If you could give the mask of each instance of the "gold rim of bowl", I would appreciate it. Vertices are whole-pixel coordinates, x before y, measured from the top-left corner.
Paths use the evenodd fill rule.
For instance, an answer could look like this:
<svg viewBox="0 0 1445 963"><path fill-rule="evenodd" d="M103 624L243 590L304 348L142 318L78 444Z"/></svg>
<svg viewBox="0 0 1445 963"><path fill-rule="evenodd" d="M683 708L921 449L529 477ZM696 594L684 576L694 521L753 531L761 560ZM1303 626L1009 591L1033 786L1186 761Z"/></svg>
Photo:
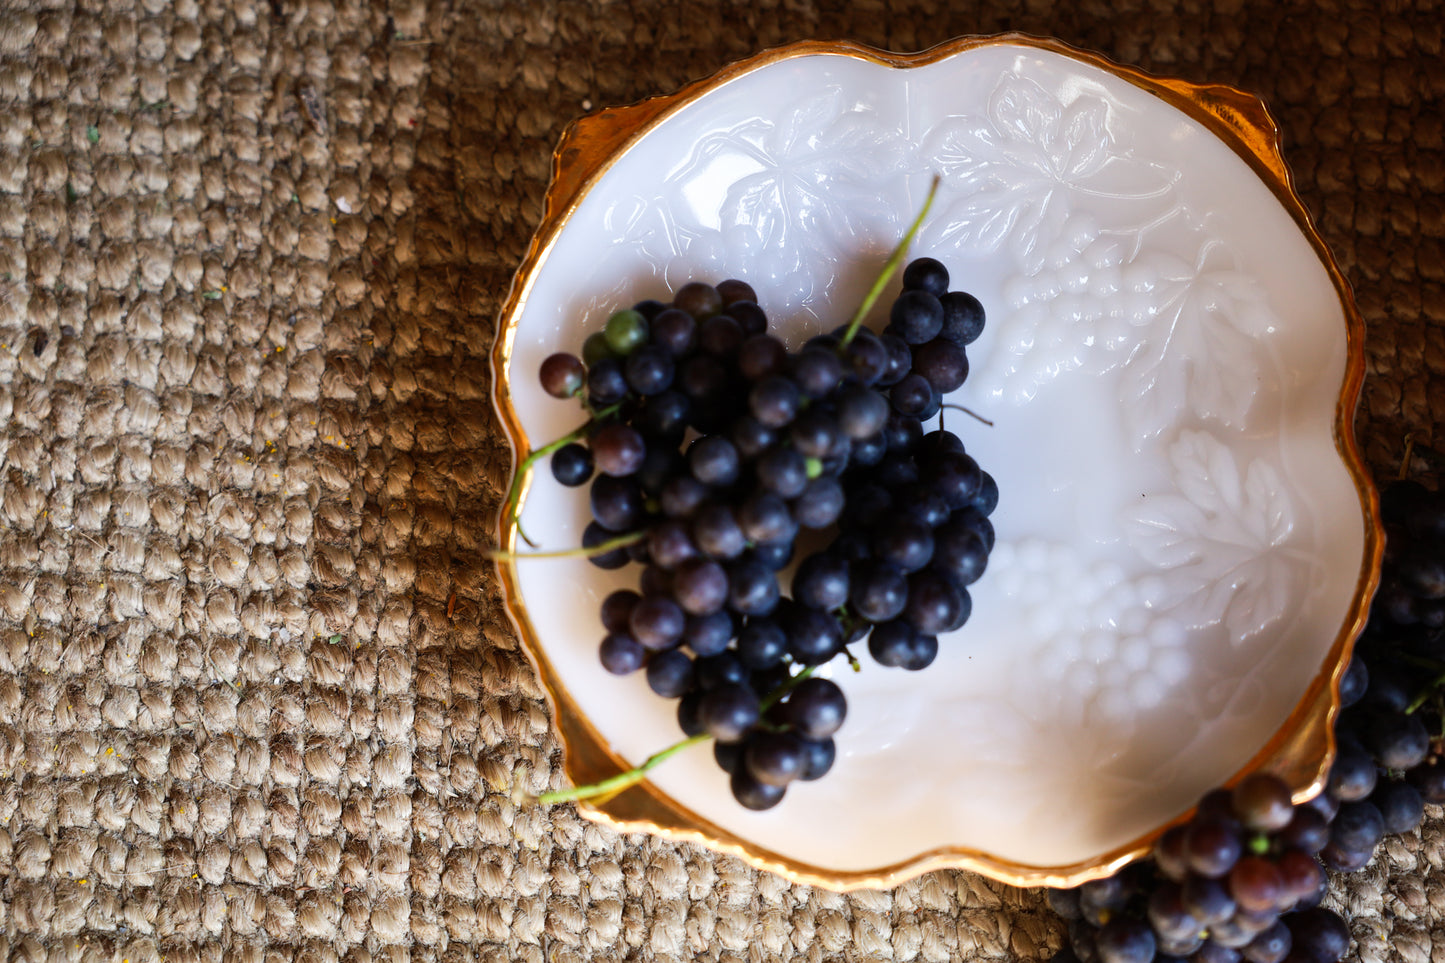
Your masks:
<svg viewBox="0 0 1445 963"><path fill-rule="evenodd" d="M538 269L574 210L623 153L668 116L748 72L789 59L823 54L844 56L897 69L920 67L985 45L1013 45L1049 51L1115 75L1169 103L1205 127L1237 153L1268 186L1310 242L1334 284L1346 323L1347 365L1334 417L1334 443L1359 495L1366 554L1349 611L1323 665L1284 724L1226 786L1260 769L1278 774L1291 786L1297 803L1320 791L1335 753L1334 720L1340 710L1339 685L1378 582L1384 538L1377 495L1353 434L1353 419L1364 378L1364 326L1349 285L1302 204L1281 153L1278 127L1261 99L1231 87L1160 78L1057 41L1020 34L959 38L919 53L897 54L855 43L807 41L768 50L672 93L628 106L601 110L571 122L552 156L553 172L541 221L518 270L500 314L491 360L493 401L515 453L531 450L510 394L510 364L517 327ZM966 869L1015 886L1071 886L1108 875L1143 855L1169 826L1188 819L1193 810L1113 850L1084 861L1052 866L1026 865L965 847L940 847L890 865L864 870L839 870L805 863L752 844L684 807L646 780L608 800L576 803L581 814L623 832L643 832L702 845L803 884L835 890L888 887L936 869ZM548 694L564 750L564 772L574 785L590 784L630 768L577 706L533 630L519 589L515 561L497 563L508 611ZM503 510L497 529L499 547L514 551L518 534Z"/></svg>

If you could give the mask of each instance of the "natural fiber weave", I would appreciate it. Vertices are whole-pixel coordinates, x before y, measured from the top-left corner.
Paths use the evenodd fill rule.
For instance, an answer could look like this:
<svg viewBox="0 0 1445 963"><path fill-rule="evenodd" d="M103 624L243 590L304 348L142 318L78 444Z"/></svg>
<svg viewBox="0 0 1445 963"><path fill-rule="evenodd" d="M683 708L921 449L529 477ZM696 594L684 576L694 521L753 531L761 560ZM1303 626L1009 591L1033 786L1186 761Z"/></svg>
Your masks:
<svg viewBox="0 0 1445 963"><path fill-rule="evenodd" d="M845 37L910 51L962 34L1016 29L1053 36L1171 76L1233 84L1262 95L1276 112L1301 193L1350 278L1369 326L1370 372L1358 425L1372 467L1392 474L1413 434L1418 474L1440 468L1429 449L1445 446L1445 68L1441 3L1083 0L1078 3L855 0L378 2L287 0L0 0L0 960L267 960L1038 960L1057 946L1061 931L1039 898L958 873L939 873L885 892L836 895L795 886L693 847L613 834L574 815L512 805L513 774L542 789L559 760L542 692L506 621L485 551L509 464L486 394L493 319L539 214L552 148L567 121L585 110L670 90L753 51L793 39ZM1335 883L1364 959L1445 960L1445 842L1438 810L1420 835L1392 840L1369 871Z"/></svg>

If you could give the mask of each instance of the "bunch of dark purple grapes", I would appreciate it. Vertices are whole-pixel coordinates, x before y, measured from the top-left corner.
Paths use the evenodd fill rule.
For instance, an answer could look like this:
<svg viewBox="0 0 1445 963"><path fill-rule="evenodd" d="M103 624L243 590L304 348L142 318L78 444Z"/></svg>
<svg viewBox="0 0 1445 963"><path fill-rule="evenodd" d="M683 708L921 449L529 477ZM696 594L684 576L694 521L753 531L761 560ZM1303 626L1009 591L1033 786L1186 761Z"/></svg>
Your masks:
<svg viewBox="0 0 1445 963"><path fill-rule="evenodd" d="M1381 507L1387 538L1379 590L1340 686L1341 713L1336 722L1337 753L1322 793L1285 816L1288 797L1278 783L1269 795L1259 788L1262 777L1250 777L1231 794L1219 791L1206 796L1190 823L1167 832L1155 847L1152 859L1113 877L1069 891L1051 891L1050 900L1070 921L1071 946L1062 959L1124 963L1186 959L1199 963L1337 963L1349 949L1349 930L1339 916L1317 904L1327 887L1324 871L1351 872L1366 867L1387 835L1412 832L1422 823L1425 803L1445 804L1445 593L1445 497L1414 481L1396 481L1382 491ZM1273 874L1259 860L1273 863Z"/></svg>
<svg viewBox="0 0 1445 963"><path fill-rule="evenodd" d="M773 333L752 289L742 281L684 284L667 305L648 300L615 314L583 344L582 357L559 353L546 359L540 373L543 389L559 398L581 397L594 416L584 431L552 454L551 471L564 486L590 484L591 521L581 540L598 566L643 565L637 590L617 590L602 603L601 662L615 675L642 671L655 694L678 699L678 720L686 735L709 734L738 801L755 810L776 805L791 782L818 778L831 767L847 701L836 682L811 673L865 638L877 662L916 671L934 661L939 634L961 627L972 609L966 586L982 575L994 537L987 517L997 503L998 489L950 431L923 429L969 374L965 347L983 331L984 311L972 295L949 291L948 272L936 259L919 258L908 265L885 332L877 334L855 323L813 338L793 352ZM800 561L786 592L783 574L797 555Z"/></svg>
<svg viewBox="0 0 1445 963"><path fill-rule="evenodd" d="M1105 963L1143 963L1187 959L1199 963L1272 963L1338 960L1348 945L1348 933L1338 916L1317 905L1327 890L1327 875L1316 854L1330 843L1329 809L1315 802L1292 806L1290 789L1275 776L1255 773L1230 791L1218 790L1203 797L1191 821L1168 829L1155 845L1152 862L1139 863L1114 876L1070 890L1050 890L1050 903L1069 921L1071 949L1055 959Z"/></svg>

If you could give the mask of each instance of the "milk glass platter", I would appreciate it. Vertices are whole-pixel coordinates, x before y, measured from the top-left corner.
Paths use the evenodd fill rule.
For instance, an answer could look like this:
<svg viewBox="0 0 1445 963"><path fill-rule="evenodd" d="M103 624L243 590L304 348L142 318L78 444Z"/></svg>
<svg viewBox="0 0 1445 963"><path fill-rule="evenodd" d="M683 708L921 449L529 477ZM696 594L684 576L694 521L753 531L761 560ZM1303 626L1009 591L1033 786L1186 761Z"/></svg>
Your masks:
<svg viewBox="0 0 1445 963"><path fill-rule="evenodd" d="M839 888L886 885L940 867L966 867L1014 884L1070 884L1105 874L1139 854L1206 791L1262 767L1283 775L1302 799L1317 790L1331 754L1338 681L1375 586L1382 539L1374 495L1350 427L1363 375L1362 325L1345 282L1293 191L1263 104L1230 88L1161 80L1049 41L1006 35L900 56L850 44L805 43L768 52L669 96L583 118L561 140L542 224L512 285L493 354L495 402L517 452L576 428L579 407L547 397L536 383L540 361L554 351L572 351L614 311L696 280L746 279L790 346L847 320L938 174L942 187L911 253L937 257L989 313L967 384L950 398L993 421L992 428L950 411L948 424L1000 486L996 549L973 593L973 616L923 672L830 664L850 703L833 771L817 782L793 784L780 806L758 814L741 808L705 745L675 757L639 786L581 811L615 826L693 840L810 884ZM554 704L570 781L587 784L627 768L680 738L673 701L652 695L641 675L617 678L600 668L598 603L614 588L636 586L637 566L610 573L575 558L502 564L508 607ZM545 548L576 546L590 517L584 490L562 489L540 465L525 497L523 527ZM504 517L499 543L523 548Z"/></svg>

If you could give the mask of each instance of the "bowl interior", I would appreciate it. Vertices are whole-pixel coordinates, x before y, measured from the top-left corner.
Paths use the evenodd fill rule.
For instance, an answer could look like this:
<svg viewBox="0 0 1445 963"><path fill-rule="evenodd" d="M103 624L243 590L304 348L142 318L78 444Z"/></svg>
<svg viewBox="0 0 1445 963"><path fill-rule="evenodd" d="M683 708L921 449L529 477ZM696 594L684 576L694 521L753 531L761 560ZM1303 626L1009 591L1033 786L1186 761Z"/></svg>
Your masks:
<svg viewBox="0 0 1445 963"><path fill-rule="evenodd" d="M776 809L752 814L734 803L708 748L693 750L654 772L653 782L684 808L758 848L821 870L860 871L899 863L940 847L979 851L1022 866L1061 866L1095 858L1150 833L1237 772L1275 736L1317 678L1353 615L1368 558L1361 492L1336 443L1335 424L1349 355L1344 297L1291 212L1232 149L1179 109L1108 71L1047 49L1007 43L977 47L907 71L839 54L773 60L691 98L615 157L519 283L506 388L523 430L535 446L569 431L582 419L575 406L548 398L535 383L539 362L553 351L572 350L614 310L696 280L746 279L791 345L847 319L939 172L944 185L912 253L937 257L987 308L990 323L970 351L972 377L951 399L994 422L991 428L950 410L946 421L1000 486L996 548L985 576L972 587L973 615L924 673L830 665L850 699L836 767L820 782L796 785ZM634 763L679 738L673 702L650 694L642 677L615 678L598 665L598 604L611 589L636 586L637 568L610 573L570 560L521 562L515 576L530 631L572 699L618 755ZM525 502L524 527L547 548L575 545L590 516L584 494L558 486L543 466Z"/></svg>

